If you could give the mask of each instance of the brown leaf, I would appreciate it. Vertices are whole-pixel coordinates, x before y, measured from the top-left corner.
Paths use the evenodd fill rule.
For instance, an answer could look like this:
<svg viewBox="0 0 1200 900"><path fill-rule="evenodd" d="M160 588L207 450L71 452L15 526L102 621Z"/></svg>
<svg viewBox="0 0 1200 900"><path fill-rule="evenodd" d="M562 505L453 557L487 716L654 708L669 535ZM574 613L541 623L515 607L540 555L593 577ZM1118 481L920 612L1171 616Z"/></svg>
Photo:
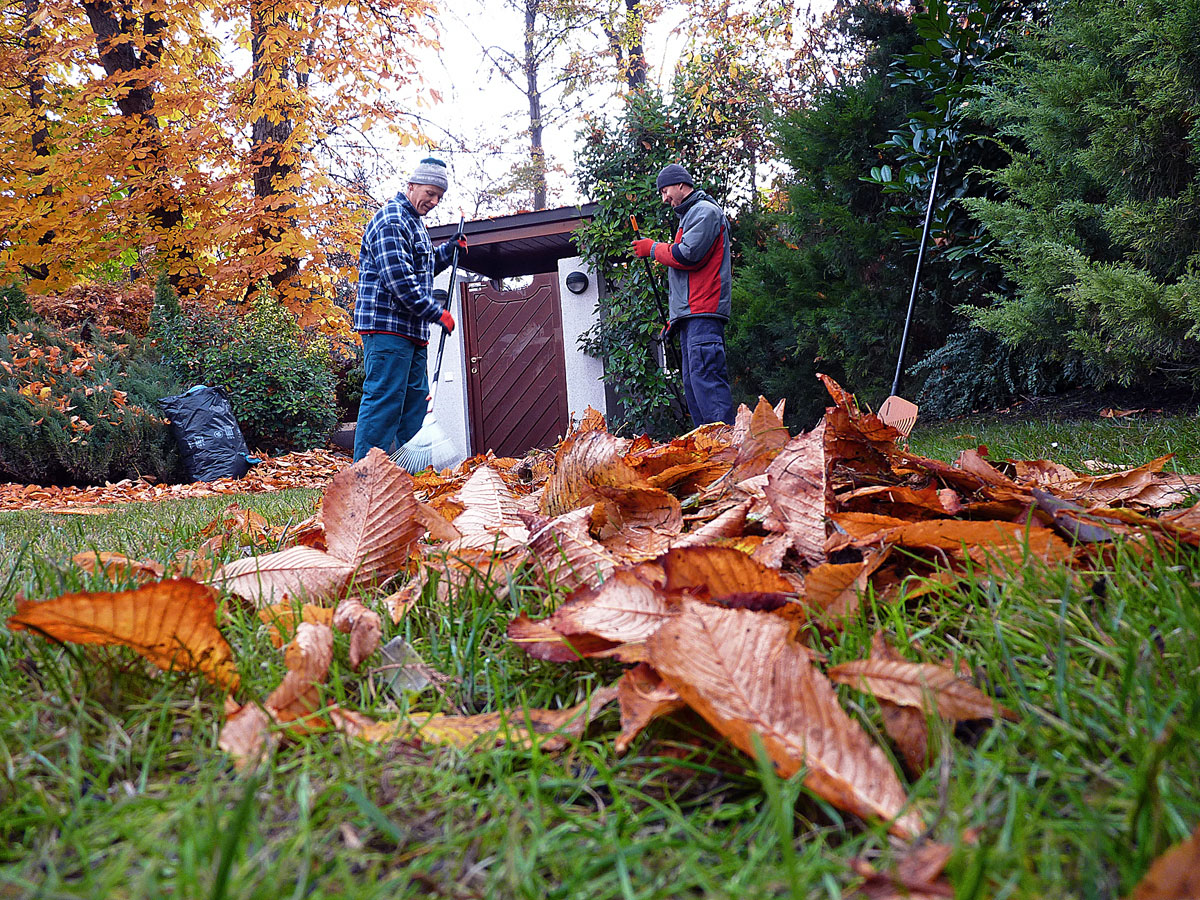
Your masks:
<svg viewBox="0 0 1200 900"><path fill-rule="evenodd" d="M85 571L93 573L102 572L109 578L114 580L121 577L131 577L141 582L161 579L164 573L163 565L153 560L134 560L120 553L89 551L72 556L72 563Z"/></svg>
<svg viewBox="0 0 1200 900"><path fill-rule="evenodd" d="M1002 716L1013 721L1019 718L1015 713L1005 708L973 686L959 679L955 670L936 664L870 659L847 662L833 667L827 672L830 679L868 692L897 704L916 708L955 721Z"/></svg>
<svg viewBox="0 0 1200 900"><path fill-rule="evenodd" d="M430 538L438 541L447 542L454 541L462 537L460 531L436 508L432 505L418 500L417 509L417 517L424 529L428 531Z"/></svg>
<svg viewBox="0 0 1200 900"><path fill-rule="evenodd" d="M372 448L371 452L348 469L334 476L325 492L322 504L322 519L328 551L331 555L352 564L356 577L365 580L377 580L389 577L404 567L415 543L424 530L420 522L411 476L393 462L378 448Z"/></svg>
<svg viewBox="0 0 1200 900"><path fill-rule="evenodd" d="M327 626L303 622L297 628L296 635L285 649L286 674L278 687L271 693L263 704L249 703L229 712L218 739L218 745L233 757L238 766L258 762L274 739L271 729L272 723L290 723L290 729L299 733L327 729L328 723L310 718L321 706L320 686L326 679L333 652L333 634Z"/></svg>
<svg viewBox="0 0 1200 900"><path fill-rule="evenodd" d="M805 786L837 807L863 817L883 819L899 837L911 838L923 828L917 813L903 811L908 799L885 754L843 710L830 683L812 664L808 650L792 641L792 626L776 617L742 610L725 610L685 599L680 614L668 622L647 642L650 663L683 698L736 747L753 756L757 737L780 775L786 778L806 768Z"/></svg>
<svg viewBox="0 0 1200 900"><path fill-rule="evenodd" d="M736 483L767 471L770 464L788 442L790 437L786 427L769 402L761 396L749 420L744 441L736 442L737 454L730 477Z"/></svg>
<svg viewBox="0 0 1200 900"><path fill-rule="evenodd" d="M687 547L714 543L723 538L739 536L745 531L746 517L752 501L745 501L735 504L699 528L678 538L672 542L672 547Z"/></svg>
<svg viewBox="0 0 1200 900"><path fill-rule="evenodd" d="M487 534L492 535L509 530L519 530L523 539L527 538L527 532L519 514L520 508L514 496L498 473L488 465L478 467L461 487L458 496L464 510L454 519L454 527L465 536L472 534Z"/></svg>
<svg viewBox="0 0 1200 900"><path fill-rule="evenodd" d="M215 684L232 691L240 684L231 649L216 625L216 598L212 589L185 578L145 585L135 590L111 593L72 593L41 602L21 600L6 625L12 630L32 629L54 640L65 642L127 646L165 670L199 671Z"/></svg>
<svg viewBox="0 0 1200 900"><path fill-rule="evenodd" d="M879 872L865 860L853 859L850 866L867 880L856 888L855 896L861 895L873 900L927 900L954 896L954 889L942 874L953 851L953 846L931 842L925 842L911 847L898 859L893 872Z"/></svg>
<svg viewBox="0 0 1200 900"><path fill-rule="evenodd" d="M1190 838L1174 846L1153 862L1149 870L1130 895L1132 900L1196 900L1200 895L1200 826L1198 826Z"/></svg>
<svg viewBox="0 0 1200 900"><path fill-rule="evenodd" d="M803 560L819 563L825 559L826 516L830 509L830 495L826 478L825 425L823 420L812 431L798 435L785 446L767 469L768 483L764 490L781 530L792 536L791 545Z"/></svg>
<svg viewBox="0 0 1200 900"><path fill-rule="evenodd" d="M608 433L600 431L587 431L566 439L557 451L555 470L545 486L539 501L539 511L545 515L556 516L596 502L601 498L595 489L600 486L622 488L645 484L642 478L623 458L624 442Z"/></svg>
<svg viewBox="0 0 1200 900"><path fill-rule="evenodd" d="M382 628L381 618L378 613L364 606L360 598L348 597L340 602L333 616L332 625L339 631L350 634L349 662L352 669L357 670L362 661L374 653L380 643Z"/></svg>
<svg viewBox="0 0 1200 900"><path fill-rule="evenodd" d="M931 760L929 734L925 713L917 708L897 704L882 698L878 698L885 729L901 756L910 773L917 778L929 767ZM904 658L887 643L881 631L876 631L872 639L870 659L888 662L905 662Z"/></svg>
<svg viewBox="0 0 1200 900"><path fill-rule="evenodd" d="M507 637L533 658L554 662L574 662L587 657L603 655L617 646L614 642L589 634L582 634L567 636L560 633L546 620L534 621L522 613L511 621L507 628Z"/></svg>
<svg viewBox="0 0 1200 900"><path fill-rule="evenodd" d="M570 738L580 736L594 718L617 697L618 689L614 686L596 689L585 702L565 709L520 709L466 716L442 715L414 715L406 720L379 722L364 729L359 736L370 742L385 742L399 739L417 741L421 743L462 747L474 746L481 749L509 744L520 747L536 746L545 751L559 750L567 746Z"/></svg>
<svg viewBox="0 0 1200 900"><path fill-rule="evenodd" d="M583 508L549 520L534 516L527 517L530 536L528 547L532 562L543 582L548 585L555 584L570 592L581 585L597 585L617 567L618 559L588 534L587 525L591 512L590 508Z"/></svg>
<svg viewBox="0 0 1200 900"><path fill-rule="evenodd" d="M621 731L615 741L615 751L623 755L636 736L653 721L685 707L685 703L676 691L668 685L656 671L643 662L625 672L617 684L621 716Z"/></svg>
<svg viewBox="0 0 1200 900"><path fill-rule="evenodd" d="M579 635L590 634L618 643L641 641L646 639L674 614L676 606L668 598L659 585L640 577L636 569L624 568L615 570L600 586L577 589L548 619L548 624L562 635Z"/></svg>
<svg viewBox="0 0 1200 900"><path fill-rule="evenodd" d="M749 592L788 593L795 591L793 585L776 570L766 567L741 551L720 547L703 546L671 549L659 559L666 576L665 588L670 594L686 591L696 597L717 599L727 595Z"/></svg>
<svg viewBox="0 0 1200 900"><path fill-rule="evenodd" d="M355 571L352 564L330 554L304 546L296 546L272 553L232 561L222 566L212 577L211 582L260 606L281 602L286 598L319 602L337 596Z"/></svg>

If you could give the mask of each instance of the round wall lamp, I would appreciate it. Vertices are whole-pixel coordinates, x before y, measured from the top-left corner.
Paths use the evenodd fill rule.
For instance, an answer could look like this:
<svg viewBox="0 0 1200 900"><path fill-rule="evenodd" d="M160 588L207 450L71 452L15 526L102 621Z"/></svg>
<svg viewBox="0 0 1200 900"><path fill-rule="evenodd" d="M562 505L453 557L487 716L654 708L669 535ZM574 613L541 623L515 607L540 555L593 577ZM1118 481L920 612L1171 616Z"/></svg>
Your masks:
<svg viewBox="0 0 1200 900"><path fill-rule="evenodd" d="M582 272L574 271L567 275L565 282L567 289L574 294L581 294L587 289L589 282L587 275Z"/></svg>

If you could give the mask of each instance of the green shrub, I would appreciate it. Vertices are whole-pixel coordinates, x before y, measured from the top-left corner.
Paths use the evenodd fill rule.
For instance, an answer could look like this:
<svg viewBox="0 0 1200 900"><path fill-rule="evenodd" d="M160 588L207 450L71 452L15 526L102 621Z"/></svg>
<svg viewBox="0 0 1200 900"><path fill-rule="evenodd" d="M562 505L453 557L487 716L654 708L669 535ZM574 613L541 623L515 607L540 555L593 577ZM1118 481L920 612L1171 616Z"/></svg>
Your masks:
<svg viewBox="0 0 1200 900"><path fill-rule="evenodd" d="M1018 53L986 91L981 110L1015 149L1011 163L994 176L1002 199L967 203L995 241L1001 262L1016 291L967 310L974 325L998 334L1006 344L1085 367L1092 385L1200 386L1200 128L1200 6L1190 0L1127 3L1122 0L1071 0L1058 5L1051 20L1020 35Z"/></svg>
<svg viewBox="0 0 1200 900"><path fill-rule="evenodd" d="M19 322L31 318L33 314L26 294L20 284L14 283L0 288L0 322L6 326L14 322Z"/></svg>
<svg viewBox="0 0 1200 900"><path fill-rule="evenodd" d="M928 354L909 371L915 380L924 377L924 383L916 399L923 417L933 419L955 417L1002 406L1017 396L1046 396L1077 384L1085 377L1078 363L1061 364L1046 360L1043 356L1007 346L990 333L977 328L951 334L943 346Z"/></svg>
<svg viewBox="0 0 1200 900"><path fill-rule="evenodd" d="M191 308L172 316L164 303L156 311L151 334L164 360L187 386L206 384L223 387L229 395L236 416L250 448L270 453L323 446L337 421L334 378L327 341L304 335L291 312L262 292L242 314L226 308L215 310Z"/></svg>
<svg viewBox="0 0 1200 900"><path fill-rule="evenodd" d="M41 321L24 321L0 339L0 478L25 483L92 485L145 475L168 481L178 475L180 462L171 430L156 411L157 400L180 389L171 372L139 352L135 339L116 345L94 333L86 343L79 328L63 329Z"/></svg>

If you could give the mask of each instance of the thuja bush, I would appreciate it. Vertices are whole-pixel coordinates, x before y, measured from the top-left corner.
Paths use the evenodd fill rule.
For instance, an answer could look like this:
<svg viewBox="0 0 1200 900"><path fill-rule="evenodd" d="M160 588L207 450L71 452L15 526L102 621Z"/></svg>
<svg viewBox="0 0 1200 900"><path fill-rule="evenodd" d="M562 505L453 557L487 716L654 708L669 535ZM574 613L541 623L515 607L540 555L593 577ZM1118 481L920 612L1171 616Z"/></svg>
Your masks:
<svg viewBox="0 0 1200 900"><path fill-rule="evenodd" d="M26 293L20 285L14 283L0 288L0 324L7 326L11 323L28 319L33 315Z"/></svg>
<svg viewBox="0 0 1200 900"><path fill-rule="evenodd" d="M160 302L153 318L151 336L164 361L187 386L206 384L225 388L248 445L262 452L272 453L323 446L336 423L335 382L327 340L303 333L294 315L263 291L241 312L225 306L216 310L188 307L172 315L169 304Z"/></svg>
<svg viewBox="0 0 1200 900"><path fill-rule="evenodd" d="M92 485L142 476L171 481L179 472L179 458L169 428L155 407L160 398L180 389L172 373L143 352L135 337L129 336L127 342L115 343L93 331L85 342L80 328L63 328L41 321L29 320L14 324L10 332L0 337L0 479L25 483Z"/></svg>

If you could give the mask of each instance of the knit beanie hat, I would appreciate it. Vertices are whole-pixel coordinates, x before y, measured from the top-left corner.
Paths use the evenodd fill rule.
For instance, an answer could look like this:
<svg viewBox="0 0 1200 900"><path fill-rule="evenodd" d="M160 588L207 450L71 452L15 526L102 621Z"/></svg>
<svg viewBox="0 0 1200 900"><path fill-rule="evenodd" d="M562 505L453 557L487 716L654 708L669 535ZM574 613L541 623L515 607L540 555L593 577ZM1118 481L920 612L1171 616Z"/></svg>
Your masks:
<svg viewBox="0 0 1200 900"><path fill-rule="evenodd" d="M408 179L409 183L429 185L439 187L443 192L447 191L449 186L448 177L448 172L445 162L432 157L423 158Z"/></svg>
<svg viewBox="0 0 1200 900"><path fill-rule="evenodd" d="M685 184L694 187L695 183L688 171L681 165L672 163L664 167L657 176L656 183L657 188L660 192L664 187L679 184Z"/></svg>

